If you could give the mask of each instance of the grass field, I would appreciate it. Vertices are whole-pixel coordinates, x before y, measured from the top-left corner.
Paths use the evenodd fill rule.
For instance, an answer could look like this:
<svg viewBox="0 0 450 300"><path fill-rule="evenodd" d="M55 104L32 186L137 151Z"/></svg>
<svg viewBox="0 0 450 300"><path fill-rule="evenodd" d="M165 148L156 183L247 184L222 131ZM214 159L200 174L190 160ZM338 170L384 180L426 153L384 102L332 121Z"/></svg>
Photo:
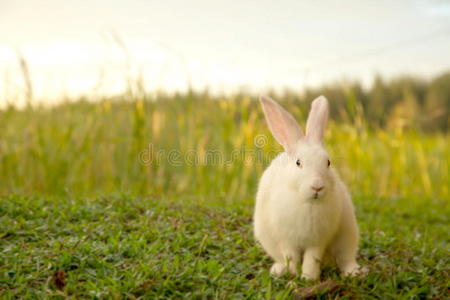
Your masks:
<svg viewBox="0 0 450 300"><path fill-rule="evenodd" d="M44 298L52 296L124 298L286 298L302 294L309 283L288 276L277 279L269 278L270 261L252 237L251 216L258 179L273 155L281 149L271 137L263 120L259 103L243 95L224 99L211 99L206 95L188 95L123 101L102 100L94 104L82 101L63 104L53 108L8 109L0 111L0 295L4 298ZM314 296L383 299L448 298L450 272L448 224L450 220L449 177L450 138L447 133L424 134L417 130L375 128L365 122L364 113L360 111L343 123L331 122L326 139L332 162L352 191L362 234L360 262L370 268L369 276L362 279L340 279L335 269L325 269L321 279L333 279L338 285L331 291L317 292ZM290 99L282 103L304 124L305 113Z"/></svg>

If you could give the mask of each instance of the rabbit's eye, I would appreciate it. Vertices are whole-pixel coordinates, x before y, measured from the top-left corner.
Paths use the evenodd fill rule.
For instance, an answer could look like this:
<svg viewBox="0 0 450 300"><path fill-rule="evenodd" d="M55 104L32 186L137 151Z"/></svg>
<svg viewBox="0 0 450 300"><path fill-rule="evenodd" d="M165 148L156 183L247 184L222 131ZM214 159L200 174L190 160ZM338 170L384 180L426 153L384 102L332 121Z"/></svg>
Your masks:
<svg viewBox="0 0 450 300"><path fill-rule="evenodd" d="M331 163L329 159L328 158L327 165L329 168L331 164Z"/></svg>
<svg viewBox="0 0 450 300"><path fill-rule="evenodd" d="M302 166L302 164L299 158L296 162L296 165L301 168Z"/></svg>

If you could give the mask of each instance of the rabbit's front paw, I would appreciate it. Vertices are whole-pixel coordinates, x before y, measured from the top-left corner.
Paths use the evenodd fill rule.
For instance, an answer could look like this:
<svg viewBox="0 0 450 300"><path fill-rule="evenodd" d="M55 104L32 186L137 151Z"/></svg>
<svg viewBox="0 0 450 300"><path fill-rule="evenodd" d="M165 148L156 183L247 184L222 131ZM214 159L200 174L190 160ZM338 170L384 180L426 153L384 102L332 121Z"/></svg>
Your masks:
<svg viewBox="0 0 450 300"><path fill-rule="evenodd" d="M301 276L301 278L309 281L313 281L318 279L320 274L320 272L311 272L309 273L303 272Z"/></svg>
<svg viewBox="0 0 450 300"><path fill-rule="evenodd" d="M355 277L358 276L364 276L368 274L368 268L359 266L358 264L355 264L344 269L344 272L343 272L345 276Z"/></svg>
<svg viewBox="0 0 450 300"><path fill-rule="evenodd" d="M277 262L273 264L270 270L271 275L276 276L280 276L285 273L287 269L285 265Z"/></svg>

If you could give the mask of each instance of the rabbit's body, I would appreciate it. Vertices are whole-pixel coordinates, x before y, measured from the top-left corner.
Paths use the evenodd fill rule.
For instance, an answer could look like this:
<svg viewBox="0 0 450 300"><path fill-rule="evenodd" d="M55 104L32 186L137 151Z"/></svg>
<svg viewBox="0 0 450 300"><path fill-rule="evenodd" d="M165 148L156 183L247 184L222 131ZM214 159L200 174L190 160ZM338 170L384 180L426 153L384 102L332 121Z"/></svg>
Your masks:
<svg viewBox="0 0 450 300"><path fill-rule="evenodd" d="M264 173L261 179L259 189L256 200L256 205L254 217L255 227L255 234L266 250L271 249L275 249L279 251L268 251L271 256L276 259L282 261L280 250L278 246L281 241L288 241L289 247L303 251L305 247L325 243L327 243L335 232L340 218L341 200L336 197L336 193L332 193L320 201L303 199L298 195L298 191L294 186L287 184L283 171L286 167L286 163L282 162L287 154L284 153L277 158L273 162ZM278 166L281 162L284 166Z"/></svg>
<svg viewBox="0 0 450 300"><path fill-rule="evenodd" d="M254 228L255 236L269 255L274 259L275 263L270 271L278 275L288 270L296 275L297 265L301 260L303 255L302 276L309 279L316 279L320 273L320 264L324 259L334 261L345 274L357 274L360 269L355 260L358 242L358 230L351 200L346 188L333 168L329 167L328 155L320 143L307 136L295 136L291 134L295 141L286 148L286 141L280 143L284 145L287 151L277 156L265 171L260 181L256 199L254 218ZM281 129L274 128L275 124L268 122L276 138L278 133L278 139L289 138L288 131L279 133ZM271 113L266 107L266 116ZM285 119L285 124L293 121Z"/></svg>

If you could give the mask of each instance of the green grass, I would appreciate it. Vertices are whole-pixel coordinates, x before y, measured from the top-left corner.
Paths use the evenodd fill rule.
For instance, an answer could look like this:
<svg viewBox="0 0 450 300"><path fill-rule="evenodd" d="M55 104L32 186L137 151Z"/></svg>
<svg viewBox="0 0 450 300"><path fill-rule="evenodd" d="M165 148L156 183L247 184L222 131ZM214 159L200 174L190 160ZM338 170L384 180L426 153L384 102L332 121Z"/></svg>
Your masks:
<svg viewBox="0 0 450 300"><path fill-rule="evenodd" d="M50 297L105 298L290 298L302 288L312 284L288 276L273 280L268 273L271 261L253 239L251 218L257 182L273 154L281 149L269 134L258 102L246 96L212 99L207 95L189 94L181 96L115 101L104 99L96 103L79 101L48 108L7 109L0 112L0 298L46 298ZM325 268L321 279L334 279L338 284L337 290L322 295L324 299L336 297L390 299L445 298L450 286L449 236L450 138L447 132L426 133L400 126L380 128L367 123L362 110L357 110L343 123L331 122L325 140L333 162L354 196L362 236L360 262L370 268L369 277L359 279L342 279L334 268ZM306 113L296 99L287 98L282 104L304 125ZM221 154L223 161L212 162L210 151ZM172 150L179 154L169 157Z"/></svg>
<svg viewBox="0 0 450 300"><path fill-rule="evenodd" d="M66 104L50 109L39 108L20 111L13 109L0 111L0 194L89 195L125 191L139 195L148 194L187 194L200 196L225 197L227 202L239 202L253 193L259 178L274 152L282 150L268 132L259 103L245 96L226 99L210 99L202 94L166 98L161 97L154 101L135 100L130 102L105 100L95 104L80 102ZM448 198L450 182L450 138L447 133L426 134L412 130L406 131L399 127L388 129L373 129L365 120L362 112L350 122L339 124L331 121L326 139L333 165L337 168L354 195L364 195L388 197L395 196L405 197L414 196ZM301 124L305 123L306 112L300 110L298 102L288 101L283 103L297 118ZM207 163L208 154L215 150L232 163ZM262 147L255 146L255 140L261 133L265 136ZM190 154L199 163L190 163L184 158ZM171 158L171 151L176 151L177 155Z"/></svg>
<svg viewBox="0 0 450 300"><path fill-rule="evenodd" d="M254 240L251 228L251 205L241 205L222 207L218 204L193 204L190 198L163 199L143 198L122 195L78 199L10 196L1 198L0 213L1 238L0 249L0 287L2 298L44 298L52 296L139 298L157 299L178 298L286 298L295 295L295 290L311 284L287 275L278 279L271 278L268 271L271 262ZM330 278L338 282L339 289L323 297L333 299L337 296L380 299L444 298L449 289L450 263L448 248L448 204L429 199L421 204L411 205L411 199L361 199L356 199L362 235L359 261L370 268L370 273L365 279L342 279L334 268L325 268L322 279ZM65 285L58 288L54 281L54 273L61 270L67 277Z"/></svg>

